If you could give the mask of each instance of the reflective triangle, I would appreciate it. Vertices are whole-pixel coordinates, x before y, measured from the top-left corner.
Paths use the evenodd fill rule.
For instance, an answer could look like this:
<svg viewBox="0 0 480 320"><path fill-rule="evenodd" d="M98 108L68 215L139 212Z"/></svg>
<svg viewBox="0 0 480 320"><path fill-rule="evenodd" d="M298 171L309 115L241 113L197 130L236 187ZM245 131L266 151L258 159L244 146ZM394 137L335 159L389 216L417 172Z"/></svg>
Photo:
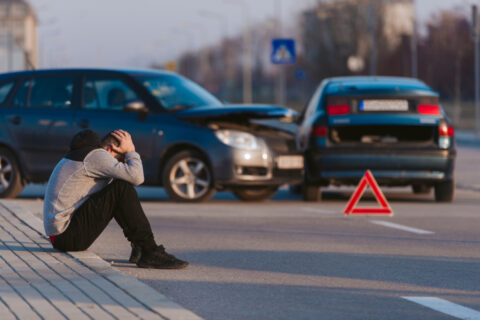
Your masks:
<svg viewBox="0 0 480 320"><path fill-rule="evenodd" d="M365 214L388 215L393 215L393 212L385 197L373 176L370 170L367 170L365 174L360 181L355 191L352 195L344 211L344 215L357 214ZM380 207L362 207L358 208L356 207L365 190L368 184L372 190L375 197Z"/></svg>

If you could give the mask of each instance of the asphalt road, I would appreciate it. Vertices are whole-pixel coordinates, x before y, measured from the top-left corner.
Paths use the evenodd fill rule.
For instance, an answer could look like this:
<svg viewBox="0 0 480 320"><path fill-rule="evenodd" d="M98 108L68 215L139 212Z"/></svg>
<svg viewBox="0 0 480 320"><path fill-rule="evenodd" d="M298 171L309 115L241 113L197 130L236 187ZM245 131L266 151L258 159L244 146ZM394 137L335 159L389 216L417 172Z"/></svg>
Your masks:
<svg viewBox="0 0 480 320"><path fill-rule="evenodd" d="M438 204L433 201L433 195L413 195L408 188L383 189L395 216L343 216L343 211L354 188L330 188L324 192L325 200L320 203L307 203L285 190L280 191L273 200L263 203L250 204L238 201L228 193L220 193L209 203L187 205L170 202L161 188L139 188L143 205L153 227L157 242L164 244L168 251L192 263L187 269L166 271L139 269L127 263L130 249L119 228L113 221L91 249L124 272L134 276L206 319L455 319L480 319L480 192L479 149L459 148L456 176L457 180L456 200L450 204ZM38 215L41 210L41 187L34 186L26 189L19 202ZM363 198L362 205L376 205Z"/></svg>

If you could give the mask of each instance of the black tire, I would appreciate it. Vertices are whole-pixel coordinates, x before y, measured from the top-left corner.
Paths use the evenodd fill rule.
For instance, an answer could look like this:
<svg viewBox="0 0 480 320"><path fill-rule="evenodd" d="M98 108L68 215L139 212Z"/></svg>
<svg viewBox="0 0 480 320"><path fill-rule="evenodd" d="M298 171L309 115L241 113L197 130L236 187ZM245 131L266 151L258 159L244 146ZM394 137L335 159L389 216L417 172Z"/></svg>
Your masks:
<svg viewBox="0 0 480 320"><path fill-rule="evenodd" d="M213 177L211 169L203 155L198 152L190 150L185 150L173 155L167 162L164 169L162 178L164 188L172 200L183 202L201 202L209 200L215 193L213 186Z"/></svg>
<svg viewBox="0 0 480 320"><path fill-rule="evenodd" d="M428 185L422 184L415 184L413 185L412 186L412 190L414 194L427 194L431 192L432 187Z"/></svg>
<svg viewBox="0 0 480 320"><path fill-rule="evenodd" d="M16 158L8 149L4 148L0 148L0 198L14 198L23 191L23 186L21 174L18 163Z"/></svg>
<svg viewBox="0 0 480 320"><path fill-rule="evenodd" d="M302 189L303 197L304 201L314 202L321 201L321 187L317 185L309 184L304 184Z"/></svg>
<svg viewBox="0 0 480 320"><path fill-rule="evenodd" d="M298 185L292 185L289 187L290 193L294 194L295 195L301 195L302 193L302 185L300 184L296 184Z"/></svg>
<svg viewBox="0 0 480 320"><path fill-rule="evenodd" d="M264 201L269 199L278 191L278 186L264 186L260 187L237 187L232 190L232 193L239 199L245 201Z"/></svg>
<svg viewBox="0 0 480 320"><path fill-rule="evenodd" d="M455 187L454 180L447 180L449 181L445 181L437 183L434 187L435 199L438 202L452 202L454 199L454 195Z"/></svg>

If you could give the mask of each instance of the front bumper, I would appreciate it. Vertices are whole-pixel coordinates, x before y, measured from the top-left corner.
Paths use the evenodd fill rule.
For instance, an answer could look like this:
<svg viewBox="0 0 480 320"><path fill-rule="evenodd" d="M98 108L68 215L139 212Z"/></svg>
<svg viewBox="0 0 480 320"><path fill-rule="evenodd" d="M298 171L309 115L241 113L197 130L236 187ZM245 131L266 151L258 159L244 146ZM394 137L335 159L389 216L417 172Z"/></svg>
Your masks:
<svg viewBox="0 0 480 320"><path fill-rule="evenodd" d="M375 150L329 149L318 149L313 152L306 152L306 180L310 183L326 185L331 184L356 184L364 174L366 170L371 170L378 182L384 185L406 185L416 183L433 183L453 179L454 164L456 154L454 150L397 150L393 149Z"/></svg>
<svg viewBox="0 0 480 320"><path fill-rule="evenodd" d="M301 182L303 178L303 155L298 153L290 154L276 154L266 147L260 150L248 151L234 148L230 148L229 157L225 157L219 161L212 161L216 187L222 189L237 186L269 186L287 184L297 184ZM293 159L296 163L289 167L281 164L278 160Z"/></svg>

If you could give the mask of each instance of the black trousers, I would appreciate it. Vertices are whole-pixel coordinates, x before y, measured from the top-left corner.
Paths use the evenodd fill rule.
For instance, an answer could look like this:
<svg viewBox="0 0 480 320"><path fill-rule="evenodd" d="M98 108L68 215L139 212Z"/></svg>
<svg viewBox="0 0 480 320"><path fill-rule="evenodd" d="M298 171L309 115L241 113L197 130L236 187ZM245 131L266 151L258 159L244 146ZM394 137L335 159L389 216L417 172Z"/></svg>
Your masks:
<svg viewBox="0 0 480 320"><path fill-rule="evenodd" d="M113 217L122 229L126 238L135 245L139 246L145 251L153 250L156 246L150 224L141 206L137 193L132 184L121 180L115 180L99 192L94 194L74 212L70 223L67 229L61 234L56 237L53 244L54 248L63 251L82 251L87 249L103 231Z"/></svg>

